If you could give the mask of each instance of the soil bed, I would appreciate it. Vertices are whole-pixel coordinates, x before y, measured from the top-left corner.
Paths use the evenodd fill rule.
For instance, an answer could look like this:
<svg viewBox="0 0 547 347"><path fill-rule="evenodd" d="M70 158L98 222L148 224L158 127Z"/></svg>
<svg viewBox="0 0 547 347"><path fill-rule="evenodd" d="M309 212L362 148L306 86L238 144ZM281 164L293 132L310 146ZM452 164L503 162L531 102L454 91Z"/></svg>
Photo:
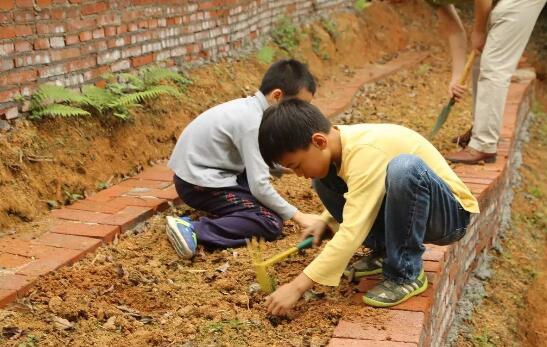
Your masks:
<svg viewBox="0 0 547 347"><path fill-rule="evenodd" d="M163 214L153 218L137 231L123 235L117 243L102 248L96 253L70 268L65 268L40 280L30 296L8 310L2 311L2 327L16 327L24 331L25 335L8 342L16 344L32 335L43 344L105 345L157 343L163 345L192 341L195 345L272 345L281 346L322 345L326 344L340 318L381 326L383 316L387 311L369 308L351 301L352 288L346 281L338 288L319 287L297 306L288 319L281 319L265 316L263 304L263 294L249 292L255 280L246 249L209 252L200 251L194 261L179 260L166 239ZM444 88L439 88L447 79L449 71L448 63L428 58L423 65L394 75L364 88L364 92L357 98L350 115L341 116L346 122L374 121L403 123L423 133L428 131L446 94ZM320 202L311 189L309 181L292 175L287 175L274 182L279 191L295 205L309 212L320 212ZM298 274L314 256L318 250L309 250L276 267L278 281L283 284ZM447 143L446 138L466 127L469 120L464 110L468 105L466 99L463 106L455 109L444 132L436 140L440 144ZM297 241L298 232L290 221L285 227L285 238L269 245L268 254L285 249ZM60 326L55 317L67 319L72 327ZM196 217L195 211L177 211L187 212ZM422 73L425 65L429 73Z"/></svg>
<svg viewBox="0 0 547 347"><path fill-rule="evenodd" d="M193 261L179 260L165 236L164 214L156 216L110 245L106 246L69 268L64 268L38 280L30 295L0 312L0 343L15 345L22 343L44 345L147 345L292 346L325 345L331 337L333 329L341 318L381 327L386 311L369 308L351 301L352 286L345 282L338 288L319 287L299 303L288 318L280 319L267 316L264 311L262 294L252 291L254 275L246 249L207 252L200 250ZM155 133L158 120L144 116L128 129L112 131L112 137L92 129L96 123L76 127L89 127L93 141L84 142L91 153L82 157L83 147L73 148L82 162L76 166L73 159L67 166L73 174L71 182L50 182L51 186L38 182L42 196L30 195L33 199L46 198L78 183L82 189L91 187L97 179L106 181L113 175L120 179L136 165L141 165L168 155L175 136L191 117L213 103L251 92L257 81L264 67L255 62L231 64L223 63L204 72L180 114L168 110L159 132ZM391 122L405 125L426 135L447 99L446 85L450 74L449 60L442 46L432 46L432 55L416 68L405 71L364 87L348 114L336 119L335 123L376 122ZM377 58L392 50L400 50L412 41L430 42L437 37L424 28L411 25L406 30L415 31L411 41L400 29L408 21L430 16L430 11L412 4L401 7L400 13L412 13L408 17L396 17L392 11L382 3L361 27L351 27L349 18L342 18L354 40L373 37L378 21L388 22L398 18L398 23L365 46L362 42L355 52L370 51L362 55L364 61ZM320 202L310 188L310 181L291 175L273 181L279 191L292 203L307 212L320 212ZM454 108L446 125L433 142L443 153L454 148L448 139L466 130L470 122L470 98L466 97L462 104ZM319 250L307 250L275 268L279 283L285 283L299 273ZM78 165L87 168L100 152L109 153L106 149L94 146L102 141L118 148L100 167L109 173L93 176L84 171L76 174ZM298 240L298 231L290 221L286 225L283 238L269 245L267 255L286 249ZM322 67L315 73L325 78L329 67L345 64L350 66L331 68L335 75L351 74L352 65L339 59L328 62L315 62ZM229 81L240 73L246 78L239 88L223 85L216 99L209 98L211 88L218 88L218 81ZM16 209L18 215L0 220L0 224L13 226L13 218L23 220L24 209ZM171 103L150 105L152 111L175 108ZM139 146L142 135L150 140L153 155L147 153L150 148ZM69 126L65 125L68 139L74 143L84 137L69 132ZM62 177L66 171L43 171L46 177ZM398 43L389 48L379 45L389 36ZM44 129L33 129L24 141L36 138ZM337 46L341 57L353 48L349 41L345 50ZM29 220L44 212L27 211ZM130 133L141 125L143 129L137 137ZM196 218L196 211L179 210L165 213L188 212ZM7 167L0 177L12 177ZM131 159L124 163L118 159L125 156ZM117 167L108 169L105 165L114 163ZM31 170L45 169L45 163ZM354 30L362 30L361 37L355 34ZM44 126L54 128L55 122ZM208 100L201 104L194 100ZM31 164L23 163L21 169ZM29 183L20 179L19 184Z"/></svg>

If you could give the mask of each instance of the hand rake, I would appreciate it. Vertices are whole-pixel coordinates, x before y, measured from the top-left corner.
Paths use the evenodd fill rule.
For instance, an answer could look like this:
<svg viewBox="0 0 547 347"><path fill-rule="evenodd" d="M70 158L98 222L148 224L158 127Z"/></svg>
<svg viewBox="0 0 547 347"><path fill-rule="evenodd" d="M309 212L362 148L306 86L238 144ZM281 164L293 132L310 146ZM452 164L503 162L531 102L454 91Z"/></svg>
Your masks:
<svg viewBox="0 0 547 347"><path fill-rule="evenodd" d="M275 290L276 284L274 279L269 272L269 269L272 265L281 261L300 250L311 247L313 243L313 237L309 237L296 245L267 259L262 258L262 250L265 248L263 240L258 241L254 238L247 240L247 244L256 276L257 282L259 283L261 290L268 294L272 293Z"/></svg>
<svg viewBox="0 0 547 347"><path fill-rule="evenodd" d="M440 129L446 121L450 112L452 108L455 103L455 99L453 96L442 110L437 118L436 122L427 139L432 139ZM470 54L467 61L462 74L459 81L460 84L464 84L468 76L475 57L475 49Z"/></svg>

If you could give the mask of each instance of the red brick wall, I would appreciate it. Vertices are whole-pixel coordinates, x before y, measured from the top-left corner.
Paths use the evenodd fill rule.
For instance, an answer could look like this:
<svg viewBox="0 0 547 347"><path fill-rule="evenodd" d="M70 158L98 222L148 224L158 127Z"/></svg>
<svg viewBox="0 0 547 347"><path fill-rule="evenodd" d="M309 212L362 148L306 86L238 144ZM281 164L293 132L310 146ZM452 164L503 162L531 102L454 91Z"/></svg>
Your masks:
<svg viewBox="0 0 547 347"><path fill-rule="evenodd" d="M252 44L268 33L278 16L286 13L299 23L314 14L346 9L353 5L353 0L278 0L274 1L258 0L158 0L0 0L0 118L14 118L27 108L12 101L18 95L29 97L40 83L55 82L68 87L78 87L85 83L96 83L104 73L126 70L157 62L169 66L178 66L190 62L201 62L232 54L245 45Z"/></svg>

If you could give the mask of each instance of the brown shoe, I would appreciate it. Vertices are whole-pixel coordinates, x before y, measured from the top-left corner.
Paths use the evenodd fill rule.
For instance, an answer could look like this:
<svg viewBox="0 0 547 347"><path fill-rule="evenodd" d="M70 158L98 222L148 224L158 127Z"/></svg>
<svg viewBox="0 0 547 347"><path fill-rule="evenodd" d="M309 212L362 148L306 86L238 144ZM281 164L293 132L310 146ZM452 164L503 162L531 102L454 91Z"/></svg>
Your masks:
<svg viewBox="0 0 547 347"><path fill-rule="evenodd" d="M457 152L451 153L445 156L445 158L453 163L476 164L480 162L490 163L494 163L496 160L496 153L486 153L478 151L470 147L465 147L467 148L461 150Z"/></svg>
<svg viewBox="0 0 547 347"><path fill-rule="evenodd" d="M468 144L470 141L472 134L472 127L470 127L468 131L463 134L452 138L451 141L452 143L456 143L458 145L463 148L466 148Z"/></svg>

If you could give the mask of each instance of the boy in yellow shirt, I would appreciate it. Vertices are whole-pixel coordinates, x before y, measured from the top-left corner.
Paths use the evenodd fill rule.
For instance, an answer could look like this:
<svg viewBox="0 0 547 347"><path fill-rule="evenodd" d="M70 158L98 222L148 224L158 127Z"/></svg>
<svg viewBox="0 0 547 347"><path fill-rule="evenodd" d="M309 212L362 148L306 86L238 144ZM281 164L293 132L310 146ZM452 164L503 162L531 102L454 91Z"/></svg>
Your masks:
<svg viewBox="0 0 547 347"><path fill-rule="evenodd" d="M459 241L465 234L471 213L479 213L478 203L469 190L451 169L442 156L425 138L410 129L392 124L366 124L334 126L313 105L291 98L265 110L259 130L259 147L265 161L270 167L277 163L292 170L298 175L313 179L313 184L326 209L321 219L303 231L303 237L313 235L317 246L328 225L333 230L338 229L319 255L291 282L280 287L266 299L267 310L274 315L284 315L314 283L337 287L344 272L357 272L358 277L382 272L384 280L364 295L363 299L366 304L379 307L393 306L423 292L427 287L427 279L421 266L425 243L444 245ZM352 256L363 243L372 250L372 254L347 267Z"/></svg>

